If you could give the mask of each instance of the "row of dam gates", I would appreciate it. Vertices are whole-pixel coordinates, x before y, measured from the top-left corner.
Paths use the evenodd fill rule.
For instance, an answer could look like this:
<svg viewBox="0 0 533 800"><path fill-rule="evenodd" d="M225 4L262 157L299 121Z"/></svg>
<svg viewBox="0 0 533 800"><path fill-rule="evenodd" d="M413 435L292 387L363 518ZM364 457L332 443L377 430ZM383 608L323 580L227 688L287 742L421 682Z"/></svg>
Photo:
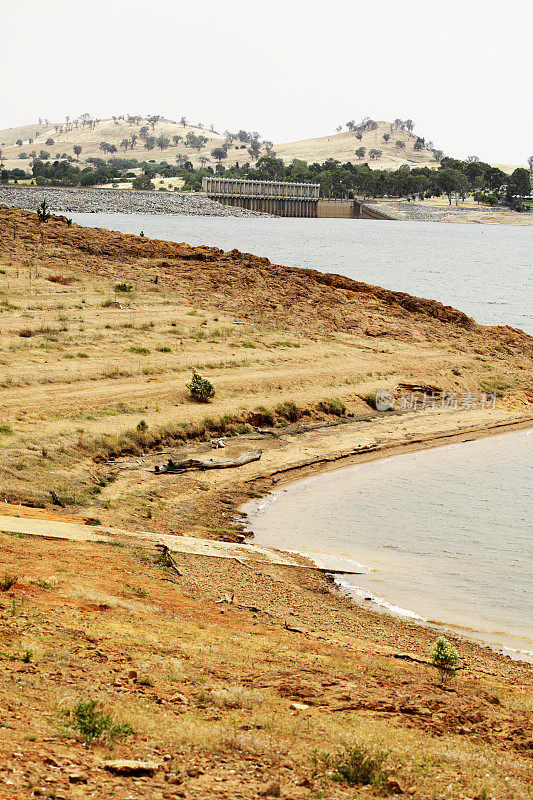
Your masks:
<svg viewBox="0 0 533 800"><path fill-rule="evenodd" d="M349 199L320 198L320 185L316 184L232 179L213 177L203 177L202 190L210 198L220 203L283 217L336 218L369 219L387 220L392 218L382 212L370 207L357 198Z"/></svg>

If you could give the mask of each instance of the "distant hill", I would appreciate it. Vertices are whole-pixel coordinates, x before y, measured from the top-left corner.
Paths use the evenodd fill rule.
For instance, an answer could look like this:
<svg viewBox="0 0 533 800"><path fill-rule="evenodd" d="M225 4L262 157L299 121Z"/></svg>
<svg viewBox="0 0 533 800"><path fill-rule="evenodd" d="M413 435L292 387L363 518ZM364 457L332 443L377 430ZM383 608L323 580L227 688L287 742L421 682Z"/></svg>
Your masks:
<svg viewBox="0 0 533 800"><path fill-rule="evenodd" d="M42 150L53 160L68 156L75 157L73 146L82 146L79 161L82 166L90 156L107 159L113 155L134 158L140 161L161 160L176 164L176 158L186 157L195 166L217 164L211 152L226 141L225 135L208 129L161 118L155 122L139 117L133 122L120 118L101 120L84 124L80 121L65 123L38 124L0 130L1 159L7 168L29 168L34 154L38 157ZM393 170L405 164L411 167L426 166L435 169L438 165L435 155L426 142L415 149L418 136L385 121L378 121L369 127L335 133L327 136L277 144L262 143L259 156L273 152L287 163L295 159L322 163L331 157L341 162L368 163L373 168ZM252 161L248 151L249 144L234 140L228 149L227 156L220 162L225 166ZM186 137L190 134L207 138L199 150L185 145ZM156 144L151 150L146 148L146 127L149 137L168 139L168 145L162 148ZM100 148L103 141L117 152L105 152ZM511 165L498 165L509 173L515 168ZM355 151L363 147L365 152L358 156Z"/></svg>

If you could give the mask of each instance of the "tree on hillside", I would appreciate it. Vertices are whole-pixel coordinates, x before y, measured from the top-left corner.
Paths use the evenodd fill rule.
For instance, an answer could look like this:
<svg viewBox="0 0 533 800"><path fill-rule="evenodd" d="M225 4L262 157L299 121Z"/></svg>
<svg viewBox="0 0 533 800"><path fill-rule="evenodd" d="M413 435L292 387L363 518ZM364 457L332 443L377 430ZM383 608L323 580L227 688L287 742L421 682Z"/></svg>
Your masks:
<svg viewBox="0 0 533 800"><path fill-rule="evenodd" d="M81 154L82 150L82 146L80 145L74 145L73 147L73 151L78 158L79 160L79 155Z"/></svg>
<svg viewBox="0 0 533 800"><path fill-rule="evenodd" d="M124 149L124 151L128 151L127 150L130 145L130 140L126 138L125 138L121 141L120 146L120 147Z"/></svg>
<svg viewBox="0 0 533 800"><path fill-rule="evenodd" d="M395 128L403 128L404 125L402 120L400 118L396 118L393 123Z"/></svg>
<svg viewBox="0 0 533 800"><path fill-rule="evenodd" d="M362 134L361 132L357 132L356 135L356 140L357 138L360 142L362 139Z"/></svg>
<svg viewBox="0 0 533 800"><path fill-rule="evenodd" d="M16 142L16 145L20 147L23 143L22 139L18 139Z"/></svg>
<svg viewBox="0 0 533 800"><path fill-rule="evenodd" d="M153 150L156 144L156 138L153 136L147 136L145 140L144 145L145 149L149 150Z"/></svg>
<svg viewBox="0 0 533 800"><path fill-rule="evenodd" d="M527 159L528 166L529 165L531 172L533 172L533 155Z"/></svg>
<svg viewBox="0 0 533 800"><path fill-rule="evenodd" d="M133 149L134 149L136 142L138 138L137 134L133 133L132 132L130 139L130 148Z"/></svg>
<svg viewBox="0 0 533 800"><path fill-rule="evenodd" d="M342 131L343 127L342 123L341 125L340 123L335 129L336 132L339 133Z"/></svg>
<svg viewBox="0 0 533 800"><path fill-rule="evenodd" d="M178 134L174 134L172 137L173 142L176 147L183 138L182 136Z"/></svg>
<svg viewBox="0 0 533 800"><path fill-rule="evenodd" d="M163 135L159 135L161 136L157 137L156 142L157 145L162 151L170 146L170 139Z"/></svg>
<svg viewBox="0 0 533 800"><path fill-rule="evenodd" d="M260 152L261 147L258 141L254 138L251 142L247 152L248 152L252 160L253 161L257 160Z"/></svg>
<svg viewBox="0 0 533 800"><path fill-rule="evenodd" d="M390 133L386 133L382 135L384 136L382 137L385 142L388 142L390 138Z"/></svg>
<svg viewBox="0 0 533 800"><path fill-rule="evenodd" d="M149 132L149 128L145 125L140 128L139 133L139 137L144 140L147 138Z"/></svg>
<svg viewBox="0 0 533 800"><path fill-rule="evenodd" d="M418 151L424 149L425 147L425 139L421 137L417 137L417 138L414 144L414 149Z"/></svg>
<svg viewBox="0 0 533 800"><path fill-rule="evenodd" d="M412 132L414 128L414 122L410 119L409 119L404 122L405 126L409 133L413 133Z"/></svg>
<svg viewBox="0 0 533 800"><path fill-rule="evenodd" d="M479 157L474 155L473 155L466 157L466 163L468 164L472 163L476 163L480 161Z"/></svg>
<svg viewBox="0 0 533 800"><path fill-rule="evenodd" d="M247 131L240 129L237 134L236 137L240 142L244 143L248 143L250 140L250 135Z"/></svg>
<svg viewBox="0 0 533 800"><path fill-rule="evenodd" d="M154 129L157 122L161 119L161 115L152 115L147 117L147 120L151 127Z"/></svg>
<svg viewBox="0 0 533 800"><path fill-rule="evenodd" d="M202 167L204 167L207 162L209 162L210 159L204 154L203 154L199 156L199 159L198 159Z"/></svg>
<svg viewBox="0 0 533 800"><path fill-rule="evenodd" d="M366 148L364 147L359 147L355 152L355 153L359 159L361 159L365 156L366 152Z"/></svg>
<svg viewBox="0 0 533 800"><path fill-rule="evenodd" d="M402 140L397 140L396 143L396 147L400 148L398 149L402 149L406 146L404 141Z"/></svg>
<svg viewBox="0 0 533 800"><path fill-rule="evenodd" d="M176 161L179 166L183 166L187 160L187 156L186 156L182 154L179 154L174 157Z"/></svg>
<svg viewBox="0 0 533 800"><path fill-rule="evenodd" d="M227 157L227 151L224 147L220 146L215 148L211 151L211 156L220 164L221 161Z"/></svg>
<svg viewBox="0 0 533 800"><path fill-rule="evenodd" d="M354 131L356 126L356 125L354 120L351 120L346 123L347 130L350 131Z"/></svg>
<svg viewBox="0 0 533 800"><path fill-rule="evenodd" d="M444 151L437 149L433 149L433 155L436 161L439 163L443 160L444 156Z"/></svg>
<svg viewBox="0 0 533 800"><path fill-rule="evenodd" d="M180 119L180 124L185 127L186 126L188 125L187 117L183 116Z"/></svg>
<svg viewBox="0 0 533 800"><path fill-rule="evenodd" d="M371 149L369 153L371 159L377 159L381 157L382 153L382 151L378 149Z"/></svg>
<svg viewBox="0 0 533 800"><path fill-rule="evenodd" d="M193 148L197 150L198 152L206 145L208 141L208 137L204 136L205 135L201 135L196 137L196 141L193 145Z"/></svg>

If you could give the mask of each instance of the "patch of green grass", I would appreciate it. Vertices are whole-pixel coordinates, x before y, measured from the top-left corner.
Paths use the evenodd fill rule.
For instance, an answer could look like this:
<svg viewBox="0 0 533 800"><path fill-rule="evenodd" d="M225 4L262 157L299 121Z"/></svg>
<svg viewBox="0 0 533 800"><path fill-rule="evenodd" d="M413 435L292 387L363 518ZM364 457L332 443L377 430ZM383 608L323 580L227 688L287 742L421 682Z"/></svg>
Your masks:
<svg viewBox="0 0 533 800"><path fill-rule="evenodd" d="M386 793L386 774L383 770L383 765L388 755L388 751L377 749L372 749L360 744L356 743L352 745L347 745L341 750L334 754L324 751L315 750L312 757L313 771L313 776L339 783L345 783L351 786L360 785L371 786L381 793Z"/></svg>
<svg viewBox="0 0 533 800"><path fill-rule="evenodd" d="M299 343L295 343L290 341L280 340L281 341L276 341L272 342L267 346L272 347L287 347L298 348L301 346Z"/></svg>
<svg viewBox="0 0 533 800"><path fill-rule="evenodd" d="M495 394L499 397L510 391L513 387L513 383L510 382L503 379L495 379L480 380L478 384L483 391L488 394Z"/></svg>
<svg viewBox="0 0 533 800"><path fill-rule="evenodd" d="M52 581L47 580L43 579L36 579L38 580L34 580L30 581L31 584L40 588L47 589L51 589L55 587L55 583Z"/></svg>
<svg viewBox="0 0 533 800"><path fill-rule="evenodd" d="M329 398L319 402L319 409L325 413L336 416L343 416L346 412L346 407L344 403L338 398Z"/></svg>
<svg viewBox="0 0 533 800"><path fill-rule="evenodd" d="M0 434L7 435L13 435L13 431L11 427L8 423L0 423Z"/></svg>
<svg viewBox="0 0 533 800"><path fill-rule="evenodd" d="M12 303L7 299L3 299L5 300L0 301L0 311L5 310L18 310L20 307Z"/></svg>
<svg viewBox="0 0 533 800"><path fill-rule="evenodd" d="M78 732L82 737L86 746L90 748L95 741L106 742L112 747L117 739L123 739L135 732L129 723L118 724L109 716L98 708L98 701L92 700L87 702L79 702L75 708L63 712L66 719L66 726Z"/></svg>
<svg viewBox="0 0 533 800"><path fill-rule="evenodd" d="M125 283L117 283L119 284L115 284L114 288L115 292L120 292L124 293L131 292L133 289L133 285Z"/></svg>
<svg viewBox="0 0 533 800"><path fill-rule="evenodd" d="M133 586L134 585L125 584L126 590L141 598L145 598L149 596L149 592L141 587Z"/></svg>
<svg viewBox="0 0 533 800"><path fill-rule="evenodd" d="M158 351L164 353L171 353L172 351L173 350L169 347L167 346L163 346L157 348Z"/></svg>
<svg viewBox="0 0 533 800"><path fill-rule="evenodd" d="M129 348L129 352L130 352L141 355L148 355L152 352L148 348L140 346L133 346Z"/></svg>
<svg viewBox="0 0 533 800"><path fill-rule="evenodd" d="M5 573L3 578L0 581L0 591L5 592L12 588L17 582L18 576L13 575Z"/></svg>

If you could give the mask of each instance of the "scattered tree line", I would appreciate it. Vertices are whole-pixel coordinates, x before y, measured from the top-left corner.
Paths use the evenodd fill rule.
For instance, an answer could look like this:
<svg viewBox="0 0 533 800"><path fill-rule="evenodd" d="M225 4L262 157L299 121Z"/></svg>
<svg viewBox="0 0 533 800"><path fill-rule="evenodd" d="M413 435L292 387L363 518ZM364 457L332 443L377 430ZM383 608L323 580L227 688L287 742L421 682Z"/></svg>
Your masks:
<svg viewBox="0 0 533 800"><path fill-rule="evenodd" d="M32 179L36 185L77 186L92 186L104 183L132 180L135 189L152 189L156 176L181 178L184 182L183 190L201 191L202 177L216 175L220 177L314 183L319 183L322 197L345 197L362 196L368 198L398 197L412 199L446 196L451 204L453 195L463 198L472 193L477 201L493 205L504 203L517 210L525 208L521 199L531 194L531 171L525 168L518 168L509 176L501 170L472 156L464 160L442 157L438 168L402 166L396 170L371 169L369 163L342 163L332 158L321 164L296 159L287 165L274 155L262 155L252 164L248 162L225 167L219 162L223 159L213 151L213 158L218 162L214 167L208 164L205 156L201 168L195 168L185 154L176 155L176 164L170 164L166 161L139 161L134 158L115 156L107 160L100 158L89 158L85 167L80 167L72 157L50 161L45 158L35 158L29 174L22 169L0 170L0 181ZM370 150L369 155L371 160L379 158L380 150ZM189 139L191 149L197 149L198 142ZM246 144L259 143L259 138L252 137ZM79 156L82 147L76 146L72 149ZM533 155L528 161L533 171Z"/></svg>

